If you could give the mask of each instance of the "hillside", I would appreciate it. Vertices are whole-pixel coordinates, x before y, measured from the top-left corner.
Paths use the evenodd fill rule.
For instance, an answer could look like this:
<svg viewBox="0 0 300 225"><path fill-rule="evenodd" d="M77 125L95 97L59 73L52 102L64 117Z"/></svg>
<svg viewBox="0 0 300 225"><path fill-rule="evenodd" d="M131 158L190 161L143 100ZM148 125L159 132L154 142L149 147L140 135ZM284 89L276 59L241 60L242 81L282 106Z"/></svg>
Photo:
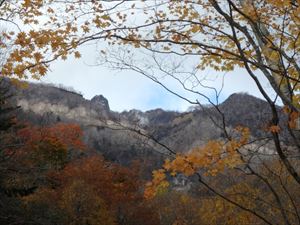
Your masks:
<svg viewBox="0 0 300 225"><path fill-rule="evenodd" d="M81 125L85 134L85 142L92 148L102 153L106 158L124 164L128 164L132 159L150 157L154 163L160 156L156 152L166 152L164 147L156 142L158 142L177 152L185 152L191 150L193 147L201 145L212 139L218 139L224 135L219 127L223 124L219 116L212 107L207 107L203 109L198 109L191 112L180 112L167 111L160 109L156 109L144 112L135 109L119 113L110 110L109 106L109 102L103 95L97 95L90 100L84 99L82 95L74 91L49 85L30 83L28 88L17 90L17 104L21 107L22 111L18 117L31 121L34 124L64 122L75 122ZM267 104L262 100L246 94L233 94L218 107L224 114L228 129L241 125L249 127L252 132L252 135L261 137L266 135L265 128L270 113ZM212 116L215 122L212 122Z"/></svg>

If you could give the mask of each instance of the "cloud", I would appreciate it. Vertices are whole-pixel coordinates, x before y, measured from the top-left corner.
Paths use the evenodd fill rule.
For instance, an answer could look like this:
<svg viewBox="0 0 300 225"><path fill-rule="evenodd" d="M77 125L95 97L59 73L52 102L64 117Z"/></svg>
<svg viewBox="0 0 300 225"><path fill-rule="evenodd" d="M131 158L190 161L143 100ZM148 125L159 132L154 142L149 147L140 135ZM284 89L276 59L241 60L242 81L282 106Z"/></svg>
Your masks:
<svg viewBox="0 0 300 225"><path fill-rule="evenodd" d="M59 84L72 87L76 90L80 91L84 96L85 98L90 99L94 96L100 94L104 95L109 101L111 109L117 111L129 110L134 108L142 110L147 110L155 108L165 108L169 109L182 110L183 108L177 105L180 101L162 88L148 79L133 72L128 71L120 73L110 70L102 66L89 66L79 60L70 59L66 61L59 61L53 64L49 73L42 80L43 82Z"/></svg>
<svg viewBox="0 0 300 225"><path fill-rule="evenodd" d="M157 84L141 75L131 71L124 71L118 72L110 70L103 65L95 66L88 66L95 64L97 53L92 46L82 48L83 58L78 60L73 58L63 61L57 61L51 67L51 71L41 81L58 84L72 87L76 90L82 92L85 98L90 99L94 96L100 94L104 95L108 100L112 110L117 111L129 110L134 108L139 109L144 111L156 108L161 108L169 110L185 111L191 104L175 96L167 91ZM224 86L219 100L223 102L230 94L238 92L246 92L258 97L262 97L257 88L254 82L245 71L240 69L225 74L224 81ZM208 69L207 71L201 71L200 75L206 77L205 85L216 87L218 91L221 87L223 73L217 73ZM166 85L176 92L185 96L193 100L197 100L204 101L198 95L187 93L181 86L170 80L164 80ZM201 87L197 87L198 90L211 98L215 103L214 94L211 90ZM271 94L271 88L268 87L266 79L262 84ZM259 79L263 79L262 74Z"/></svg>

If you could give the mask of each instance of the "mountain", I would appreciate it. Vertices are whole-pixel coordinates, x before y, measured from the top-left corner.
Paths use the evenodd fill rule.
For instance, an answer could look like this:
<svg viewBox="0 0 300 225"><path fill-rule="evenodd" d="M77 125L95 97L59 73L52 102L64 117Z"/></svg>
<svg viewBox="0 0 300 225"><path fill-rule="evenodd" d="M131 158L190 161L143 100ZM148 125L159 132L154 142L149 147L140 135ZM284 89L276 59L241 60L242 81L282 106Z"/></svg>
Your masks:
<svg viewBox="0 0 300 225"><path fill-rule="evenodd" d="M271 121L272 115L271 109L267 102L263 100L253 96L243 93L239 93L237 94L233 94L226 99L220 106L220 110L224 113L226 123L233 127L240 126L248 127L250 130L252 135L256 137L263 137L268 135L267 129ZM287 116L283 112L282 107L277 106L277 110L279 113L281 127L286 127L283 123L287 120ZM288 142L289 135L287 130L282 130L282 136L284 141Z"/></svg>
<svg viewBox="0 0 300 225"><path fill-rule="evenodd" d="M84 132L85 141L89 147L103 154L105 158L126 165L135 159L141 159L148 163L153 167L159 166L164 157L168 153L166 147L177 152L186 152L190 150L194 147L203 145L209 140L222 138L224 135L222 129L222 119L219 113L212 106L208 106L188 112L182 112L166 111L162 109L156 109L144 112L135 109L119 113L110 110L108 99L101 95L97 95L90 100L85 99L81 94L69 88L59 87L46 84L39 84L29 83L27 88L14 88L16 97L16 104L22 108L19 114L19 119L30 121L35 124L46 124L60 122L72 122L80 124ZM254 137L263 137L269 135L266 129L271 112L266 102L262 100L247 94L233 94L219 106L219 110L223 112L226 124L226 128L229 130L237 126L245 126L249 127Z"/></svg>
<svg viewBox="0 0 300 225"><path fill-rule="evenodd" d="M154 166L161 164L162 157L160 153L156 153L156 146L144 137L142 137L136 132L130 131L131 127L131 122L121 113L114 112L110 110L108 101L103 95L97 95L90 100L84 99L82 95L71 89L44 84L40 84L28 83L28 87L23 89L19 88L15 91L16 99L15 97L16 104L22 108L18 116L20 120L27 121L37 125L46 124L51 124L59 122L68 122L80 124L84 132L85 141L89 148L97 151L103 154L105 158L124 165L128 165L133 159L144 159L149 162Z"/></svg>

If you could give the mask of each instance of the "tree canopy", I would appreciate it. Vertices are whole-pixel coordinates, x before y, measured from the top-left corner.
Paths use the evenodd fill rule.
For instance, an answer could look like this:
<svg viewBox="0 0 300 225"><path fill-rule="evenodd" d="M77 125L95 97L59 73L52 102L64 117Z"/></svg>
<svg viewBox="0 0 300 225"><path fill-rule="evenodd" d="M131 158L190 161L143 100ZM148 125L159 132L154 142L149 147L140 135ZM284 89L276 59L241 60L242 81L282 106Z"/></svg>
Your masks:
<svg viewBox="0 0 300 225"><path fill-rule="evenodd" d="M299 159L300 145L300 0L178 0L136 1L26 0L22 1L10 0L1 0L0 4L1 34L1 75L13 78L34 78L38 79L46 74L52 61L60 59L66 60L71 54L76 58L81 58L80 47L88 43L100 44L97 49L102 62L116 69L126 69L135 71L159 84L170 92L192 104L203 106L199 99L203 98L212 104L220 119L216 121L212 118L223 131L225 138L209 141L206 145L198 147L185 154L176 154L171 151L172 157L165 162L163 168L153 173L153 181L147 185L145 195L149 198L162 193L169 185L167 180L169 171L172 176L181 173L190 176L196 176L199 182L215 196L205 201L210 207L222 211L230 224L260 221L267 224L299 224L299 196L300 174ZM218 100L219 92L214 86L207 86L201 77L201 72L208 69L230 73L240 67L243 75L251 77L262 95L267 102L272 113L267 125L264 140L272 141L272 151L266 153L261 150L261 140L254 139L247 128L239 127L231 129L226 126L226 119L219 107L218 101L214 101L205 94L204 89L212 89ZM169 77L180 85L186 93L193 93L196 98L191 98L176 92L162 81L162 77ZM69 184L71 192L81 189L86 190L88 196L78 196L87 200L94 192L80 183ZM239 217L235 222L230 220L231 211L221 204L228 204L241 212ZM225 184L213 183L215 176L225 176L231 179ZM286 115L284 119L279 118L278 98L282 101ZM265 79L277 96L271 96L264 86ZM102 207L104 215L100 214L94 219L105 218L113 224ZM281 134L284 129L288 131L290 137L286 140ZM65 201L75 201L72 196L64 195ZM101 206L103 200L99 198L95 203L95 207ZM73 208L66 208L72 217ZM246 182L245 177L251 177ZM216 224L221 218L216 218Z"/></svg>

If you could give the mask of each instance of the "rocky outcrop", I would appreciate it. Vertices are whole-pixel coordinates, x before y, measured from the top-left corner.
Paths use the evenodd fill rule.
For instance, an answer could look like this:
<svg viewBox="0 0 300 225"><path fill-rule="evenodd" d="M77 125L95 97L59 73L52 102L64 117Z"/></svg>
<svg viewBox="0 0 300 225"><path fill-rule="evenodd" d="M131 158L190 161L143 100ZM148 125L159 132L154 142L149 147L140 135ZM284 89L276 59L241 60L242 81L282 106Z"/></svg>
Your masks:
<svg viewBox="0 0 300 225"><path fill-rule="evenodd" d="M250 130L252 135L256 137L263 137L270 134L267 131L272 118L272 114L271 109L267 102L263 100L253 96L243 93L233 94L226 99L220 106L220 110L224 113L226 124L228 124L232 127L241 126L248 127ZM288 119L286 114L284 114L282 108L278 106L277 109L280 119L280 127L284 128L286 125ZM289 138L290 136L287 129L281 129L281 136L283 142L289 142Z"/></svg>
<svg viewBox="0 0 300 225"><path fill-rule="evenodd" d="M108 100L102 95L98 95L94 96L91 100L91 105L97 110L98 108L99 112L103 112L104 111L108 114L110 111Z"/></svg>
<svg viewBox="0 0 300 225"><path fill-rule="evenodd" d="M80 124L84 132L85 141L89 147L103 154L108 159L127 166L133 160L142 158L148 161L152 161L152 166L160 165L162 159L156 148L155 144L146 139L137 132L131 130L134 123L125 116L110 110L108 100L102 95L97 95L90 100L84 99L81 94L67 89L56 87L50 85L29 83L28 88L18 88L15 93L16 95L16 104L20 106L22 110L19 114L19 118L35 124L63 122L74 122ZM147 133L142 126L139 132Z"/></svg>
<svg viewBox="0 0 300 225"><path fill-rule="evenodd" d="M163 158L155 152L165 153L164 147L156 142L158 142L178 152L186 152L197 146L205 144L208 140L221 138L224 135L220 126L222 122L214 109L209 106L203 109L196 109L192 111L182 113L157 109L144 112L136 109L120 113L111 111L108 100L102 95L97 95L90 100L84 99L81 94L69 89L61 88L43 84L29 84L29 88L17 90L17 102L23 111L22 116L28 118L35 123L40 123L46 118L47 122L55 122L60 121L75 122L81 125L85 133L85 141L90 147L100 152L110 159L120 163L125 164L136 158L147 158L154 163ZM246 94L234 94L221 104L220 108L224 113L227 127L229 129L238 125L247 126L252 130L253 135L260 136L266 135L264 128L266 122L270 115L269 109L266 102ZM213 123L211 116L216 120Z"/></svg>
<svg viewBox="0 0 300 225"><path fill-rule="evenodd" d="M103 124L103 120L110 120L110 111L107 98L106 100L102 95L94 97L91 101L84 99L82 95L75 92L60 88L48 85L42 84L34 84L30 83L28 88L23 89L19 89L17 100L17 104L26 112L30 112L39 115L43 115L51 113L54 116L58 117L62 120L74 121L85 124L94 124L99 125Z"/></svg>

